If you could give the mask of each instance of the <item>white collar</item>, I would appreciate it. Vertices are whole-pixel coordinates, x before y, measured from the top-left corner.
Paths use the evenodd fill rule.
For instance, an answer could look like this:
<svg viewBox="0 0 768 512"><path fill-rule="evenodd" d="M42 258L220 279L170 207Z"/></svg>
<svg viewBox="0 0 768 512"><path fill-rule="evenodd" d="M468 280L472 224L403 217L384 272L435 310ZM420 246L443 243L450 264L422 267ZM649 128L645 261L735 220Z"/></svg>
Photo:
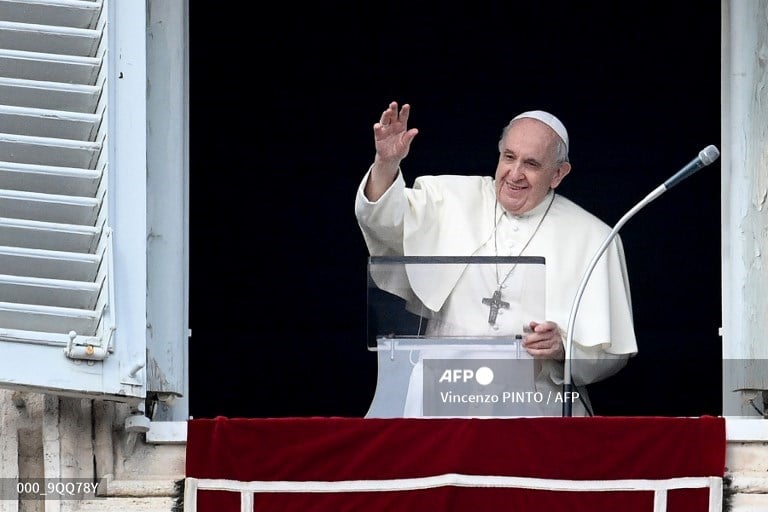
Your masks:
<svg viewBox="0 0 768 512"><path fill-rule="evenodd" d="M497 216L496 222L498 222L505 214L512 218L520 220L529 220L543 215L545 211L547 211L551 201L554 201L554 190L550 189L541 202L529 211L519 214L514 214L506 211L503 206L499 203L498 204L500 212Z"/></svg>

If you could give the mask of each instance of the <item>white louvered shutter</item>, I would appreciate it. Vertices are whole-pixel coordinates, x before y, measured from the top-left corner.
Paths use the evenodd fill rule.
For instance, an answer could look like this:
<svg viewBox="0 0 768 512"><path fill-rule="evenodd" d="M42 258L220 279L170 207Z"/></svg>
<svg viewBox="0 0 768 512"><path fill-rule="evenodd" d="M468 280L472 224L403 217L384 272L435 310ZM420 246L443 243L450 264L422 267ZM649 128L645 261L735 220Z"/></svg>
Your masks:
<svg viewBox="0 0 768 512"><path fill-rule="evenodd" d="M144 348L115 343L114 219L110 218L110 187L115 187L114 162L110 162L110 83L112 70L109 64L108 1L97 0L0 0L0 385L84 396L103 395L120 399L144 395L145 380L141 377Z"/></svg>

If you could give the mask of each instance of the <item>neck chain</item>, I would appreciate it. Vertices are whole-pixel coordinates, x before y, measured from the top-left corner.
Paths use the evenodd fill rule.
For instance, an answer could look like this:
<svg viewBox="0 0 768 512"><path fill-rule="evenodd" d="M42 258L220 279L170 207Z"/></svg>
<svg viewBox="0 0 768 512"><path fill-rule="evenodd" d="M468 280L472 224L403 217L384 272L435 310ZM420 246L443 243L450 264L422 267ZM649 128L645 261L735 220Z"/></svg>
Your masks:
<svg viewBox="0 0 768 512"><path fill-rule="evenodd" d="M492 296L493 297L482 298L482 303L490 307L488 323L495 327L498 313L501 308L508 309L510 304L502 299L502 289L516 267L516 262L501 281L500 279L498 265L496 265L496 277L497 287ZM555 198L554 191L548 205L533 232L520 251L517 256L520 257L536 235L551 208ZM499 220L496 224L493 234L494 240L494 251L498 257L497 232ZM494 207L494 218L496 216L498 205L498 200Z"/></svg>

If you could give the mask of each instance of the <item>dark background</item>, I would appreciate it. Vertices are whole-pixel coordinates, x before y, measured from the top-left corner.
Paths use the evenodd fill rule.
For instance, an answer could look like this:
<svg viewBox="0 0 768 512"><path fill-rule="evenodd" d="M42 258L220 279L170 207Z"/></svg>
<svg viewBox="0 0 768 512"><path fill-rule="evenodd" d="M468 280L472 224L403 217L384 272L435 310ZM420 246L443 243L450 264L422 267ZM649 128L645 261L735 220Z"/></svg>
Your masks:
<svg viewBox="0 0 768 512"><path fill-rule="evenodd" d="M230 9L191 10L191 171L190 414L195 417L364 416L376 383L376 357L366 349L366 250L352 211L355 191L374 154L372 126L391 100L412 104L411 126L421 129L402 168L409 184L419 174L494 174L500 131L510 118L523 110L544 109L558 115L570 132L572 171L558 190L614 226L623 214L710 144L720 145L720 2L683 1L625 2L467 2L456 5L394 1L378 3L329 1L311 4L278 3L253 15L233 16ZM718 161L652 202L622 228L632 290L639 353L620 374L590 388L596 414L692 416L721 413L720 290L720 169Z"/></svg>

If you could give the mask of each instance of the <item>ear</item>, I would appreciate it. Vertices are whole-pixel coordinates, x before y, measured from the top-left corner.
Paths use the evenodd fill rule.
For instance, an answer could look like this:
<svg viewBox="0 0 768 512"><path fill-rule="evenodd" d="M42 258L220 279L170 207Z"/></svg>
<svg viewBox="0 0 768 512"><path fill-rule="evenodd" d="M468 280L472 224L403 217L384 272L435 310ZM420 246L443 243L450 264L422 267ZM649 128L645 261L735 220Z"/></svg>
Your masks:
<svg viewBox="0 0 768 512"><path fill-rule="evenodd" d="M558 168L555 172L552 178L550 186L551 189L555 189L562 181L565 177L571 170L571 164L568 162L564 162Z"/></svg>

